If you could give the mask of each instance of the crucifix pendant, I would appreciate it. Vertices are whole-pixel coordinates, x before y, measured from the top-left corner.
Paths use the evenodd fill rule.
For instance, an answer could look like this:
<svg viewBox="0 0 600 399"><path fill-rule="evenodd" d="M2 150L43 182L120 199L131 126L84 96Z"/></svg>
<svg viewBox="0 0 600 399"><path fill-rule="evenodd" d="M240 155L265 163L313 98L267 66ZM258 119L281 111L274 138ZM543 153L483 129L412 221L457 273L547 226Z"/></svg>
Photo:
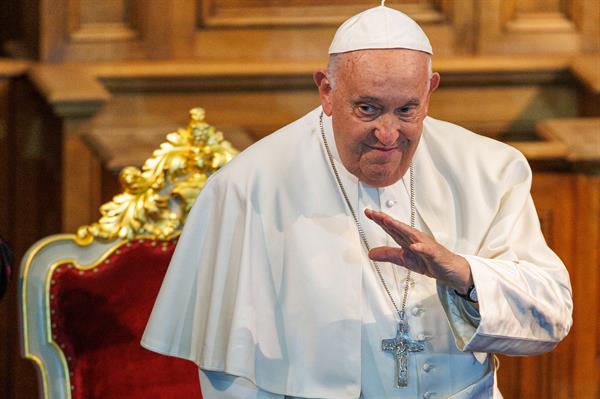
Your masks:
<svg viewBox="0 0 600 399"><path fill-rule="evenodd" d="M412 340L409 335L409 326L407 322L401 319L398 325L396 337L394 338L382 340L382 350L385 352L391 352L393 355L396 362L395 376L396 378L396 388L408 387L408 354L411 352L419 352L424 351L425 340Z"/></svg>

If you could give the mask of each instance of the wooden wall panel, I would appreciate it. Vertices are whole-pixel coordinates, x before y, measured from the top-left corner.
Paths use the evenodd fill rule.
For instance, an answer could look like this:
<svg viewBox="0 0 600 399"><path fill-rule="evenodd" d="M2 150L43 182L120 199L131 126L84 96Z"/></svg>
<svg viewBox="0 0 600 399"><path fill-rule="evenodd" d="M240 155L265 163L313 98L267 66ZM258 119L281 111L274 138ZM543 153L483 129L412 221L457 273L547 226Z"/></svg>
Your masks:
<svg viewBox="0 0 600 399"><path fill-rule="evenodd" d="M16 108L15 97L17 90L18 82L22 81L29 63L0 59L0 233L14 248L16 241L16 233L19 228L16 223L15 216L17 209L15 194L15 184L17 171L19 166L15 152L15 144L17 139L14 133L15 127L15 112ZM16 326L16 280L14 276L4 297L0 299L0 398L11 398L16 377L32 376L34 375L19 373L19 365L27 367L32 371L31 365L19 360L15 361L18 356L18 339Z"/></svg>
<svg viewBox="0 0 600 399"><path fill-rule="evenodd" d="M15 110L21 110L13 113L13 139L11 150L15 165L12 187L12 214L13 232L11 241L18 263L26 251L36 240L60 230L60 185L61 155L56 136L52 133L60 129L60 121L52 115L47 105L26 79L20 79L14 82L11 99ZM8 349L8 363L10 368L8 377L9 393L8 397L12 399L28 399L37 397L37 381L35 368L31 362L21 358L18 329L17 288L18 282L15 278L6 299L8 311L7 315L10 325L8 340L4 343ZM18 276L18 269L14 275Z"/></svg>
<svg viewBox="0 0 600 399"><path fill-rule="evenodd" d="M598 31L591 27L599 22L597 18L600 5L596 0L529 0L525 1L503 0L485 0L480 8L479 29L479 49L482 54L494 53L499 54L530 53L573 53L600 50L594 38Z"/></svg>
<svg viewBox="0 0 600 399"><path fill-rule="evenodd" d="M40 60L48 62L57 62L70 60L103 61L117 59L141 59L146 57L142 35L139 29L138 8L143 6L142 2L136 2L132 0L115 0L99 2L87 0L39 0L39 6L41 23L39 37L40 35L39 56Z"/></svg>
<svg viewBox="0 0 600 399"><path fill-rule="evenodd" d="M7 238L9 234L10 224L10 202L12 202L11 193L11 180L9 171L14 168L11 161L11 137L9 137L9 109L10 105L9 90L10 83L9 79L0 79L0 235Z"/></svg>
<svg viewBox="0 0 600 399"><path fill-rule="evenodd" d="M279 26L284 25L303 26L316 25L337 26L348 17L366 9L375 6L377 2L365 0L356 0L352 1L338 0L324 2L317 0L294 0L280 1L258 0L205 0L200 2L202 6L198 21L200 27ZM440 23L448 20L450 8L449 3L436 0L389 0L386 5L399 9L410 15L421 24Z"/></svg>
<svg viewBox="0 0 600 399"><path fill-rule="evenodd" d="M571 334L576 343L572 356L572 362L575 366L572 372L574 391L574 398L600 398L600 392L600 221L600 169L597 164L594 175L582 175L576 177L576 205L580 216L575 221L576 230L574 242L575 247L574 256L574 266L577 270L572 276L572 282L575 293L574 302L575 309L574 316L574 323L575 327Z"/></svg>
<svg viewBox="0 0 600 399"><path fill-rule="evenodd" d="M12 233L11 228L11 215L10 217L12 199L11 180L10 176L8 172L11 168L10 146L8 134L9 85L8 79L0 79L0 236L7 240ZM0 301L0 376L5 376L9 375L8 349L5 344L8 340L9 328L8 310L3 302ZM0 379L0 397L8 397L8 390L7 381Z"/></svg>
<svg viewBox="0 0 600 399"><path fill-rule="evenodd" d="M133 19L133 5L131 0L107 0L100 2L90 0L68 1L68 29L70 42L105 42L131 40L138 39L139 35Z"/></svg>
<svg viewBox="0 0 600 399"><path fill-rule="evenodd" d="M20 42L29 50L14 53L29 54L45 62L138 60L144 59L249 60L325 60L327 49L336 28L344 19L379 2L362 0L324 2L315 0L186 0L157 1L153 0L113 0L100 2L89 0L24 0L25 4L19 11ZM429 36L437 56L492 54L542 54L600 52L600 3L596 0L388 0L387 4L403 11L418 21Z"/></svg>
<svg viewBox="0 0 600 399"><path fill-rule="evenodd" d="M577 95L569 85L521 85L517 86L497 85L478 85L458 87L449 86L445 87L443 77L440 87L432 97L430 105L430 115L436 118L451 121L476 132L492 137L503 138L522 137L533 131L536 121L555 116L569 116L575 114L577 109Z"/></svg>
<svg viewBox="0 0 600 399"><path fill-rule="evenodd" d="M253 1L205 0L200 2L194 56L200 59L261 59L318 60L325 59L328 47L338 25L350 16L378 3L370 1L337 1L324 3L311 0L279 1ZM387 4L403 11L418 21L429 36L437 55L468 54L474 50L474 9L470 1L454 2L435 0L405 0L403 1L388 1Z"/></svg>
<svg viewBox="0 0 600 399"><path fill-rule="evenodd" d="M93 120L92 129L114 126L139 126L143 131L143 126L185 126L188 118L187 110L197 106L205 108L209 122L227 131L226 128L245 131L255 139L259 139L296 119L320 104L316 91L311 89L289 92L260 90L242 93L209 91L192 93L147 93L143 95L127 93L115 95L110 103L105 106Z"/></svg>
<svg viewBox="0 0 600 399"><path fill-rule="evenodd" d="M576 337L571 333L555 350L547 354L529 357L500 357L499 386L505 398L528 398L569 399L574 397L573 377L579 370L580 365L574 364L573 354L576 349ZM541 223L542 230L549 245L561 258L566 265L572 278L581 271L576 269L574 261L574 243L575 227L573 222L576 213L575 206L576 202L575 179L571 174L547 173L534 173L532 193ZM582 295L576 291L574 295Z"/></svg>

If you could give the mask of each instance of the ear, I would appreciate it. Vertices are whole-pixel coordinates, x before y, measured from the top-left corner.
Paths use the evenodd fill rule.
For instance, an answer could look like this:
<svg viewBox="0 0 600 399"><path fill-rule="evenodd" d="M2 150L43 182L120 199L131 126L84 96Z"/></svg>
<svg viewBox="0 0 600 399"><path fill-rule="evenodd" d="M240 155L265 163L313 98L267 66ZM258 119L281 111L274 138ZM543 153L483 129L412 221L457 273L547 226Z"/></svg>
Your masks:
<svg viewBox="0 0 600 399"><path fill-rule="evenodd" d="M439 86L441 79L440 75L438 72L434 72L436 73L433 73L431 78L430 81L429 95L431 95Z"/></svg>
<svg viewBox="0 0 600 399"><path fill-rule="evenodd" d="M313 79L318 89L321 102L324 113L328 116L331 116L332 106L332 92L333 90L326 70L317 70L313 75Z"/></svg>

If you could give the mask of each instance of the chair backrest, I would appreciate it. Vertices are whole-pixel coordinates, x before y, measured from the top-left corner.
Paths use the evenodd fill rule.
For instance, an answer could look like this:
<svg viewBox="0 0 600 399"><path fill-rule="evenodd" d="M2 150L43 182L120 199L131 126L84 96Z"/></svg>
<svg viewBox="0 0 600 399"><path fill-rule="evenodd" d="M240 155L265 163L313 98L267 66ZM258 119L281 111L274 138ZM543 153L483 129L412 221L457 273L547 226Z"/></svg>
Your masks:
<svg viewBox="0 0 600 399"><path fill-rule="evenodd" d="M167 135L167 139L146 162L141 170L134 167L123 168L119 176L124 191L101 207L102 218L95 224L81 227L76 234L54 235L41 240L32 246L23 259L21 267L20 300L22 343L22 355L33 361L38 369L41 397L55 399L170 398L201 398L197 367L189 361L167 357L148 351L140 346L140 340L187 214L208 176L230 160L236 152L217 130L204 122L204 110L194 108L189 126Z"/></svg>

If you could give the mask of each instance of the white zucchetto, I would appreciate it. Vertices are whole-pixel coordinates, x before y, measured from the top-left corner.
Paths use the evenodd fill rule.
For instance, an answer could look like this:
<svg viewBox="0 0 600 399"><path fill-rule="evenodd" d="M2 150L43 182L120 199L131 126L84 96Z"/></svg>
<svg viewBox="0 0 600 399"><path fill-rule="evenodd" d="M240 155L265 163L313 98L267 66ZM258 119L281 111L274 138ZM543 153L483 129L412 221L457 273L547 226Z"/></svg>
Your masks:
<svg viewBox="0 0 600 399"><path fill-rule="evenodd" d="M401 48L422 51L433 55L432 48L427 36L418 24L406 14L382 5L364 11L349 18L337 30L329 49L329 54L334 54L367 49L386 49Z"/></svg>

